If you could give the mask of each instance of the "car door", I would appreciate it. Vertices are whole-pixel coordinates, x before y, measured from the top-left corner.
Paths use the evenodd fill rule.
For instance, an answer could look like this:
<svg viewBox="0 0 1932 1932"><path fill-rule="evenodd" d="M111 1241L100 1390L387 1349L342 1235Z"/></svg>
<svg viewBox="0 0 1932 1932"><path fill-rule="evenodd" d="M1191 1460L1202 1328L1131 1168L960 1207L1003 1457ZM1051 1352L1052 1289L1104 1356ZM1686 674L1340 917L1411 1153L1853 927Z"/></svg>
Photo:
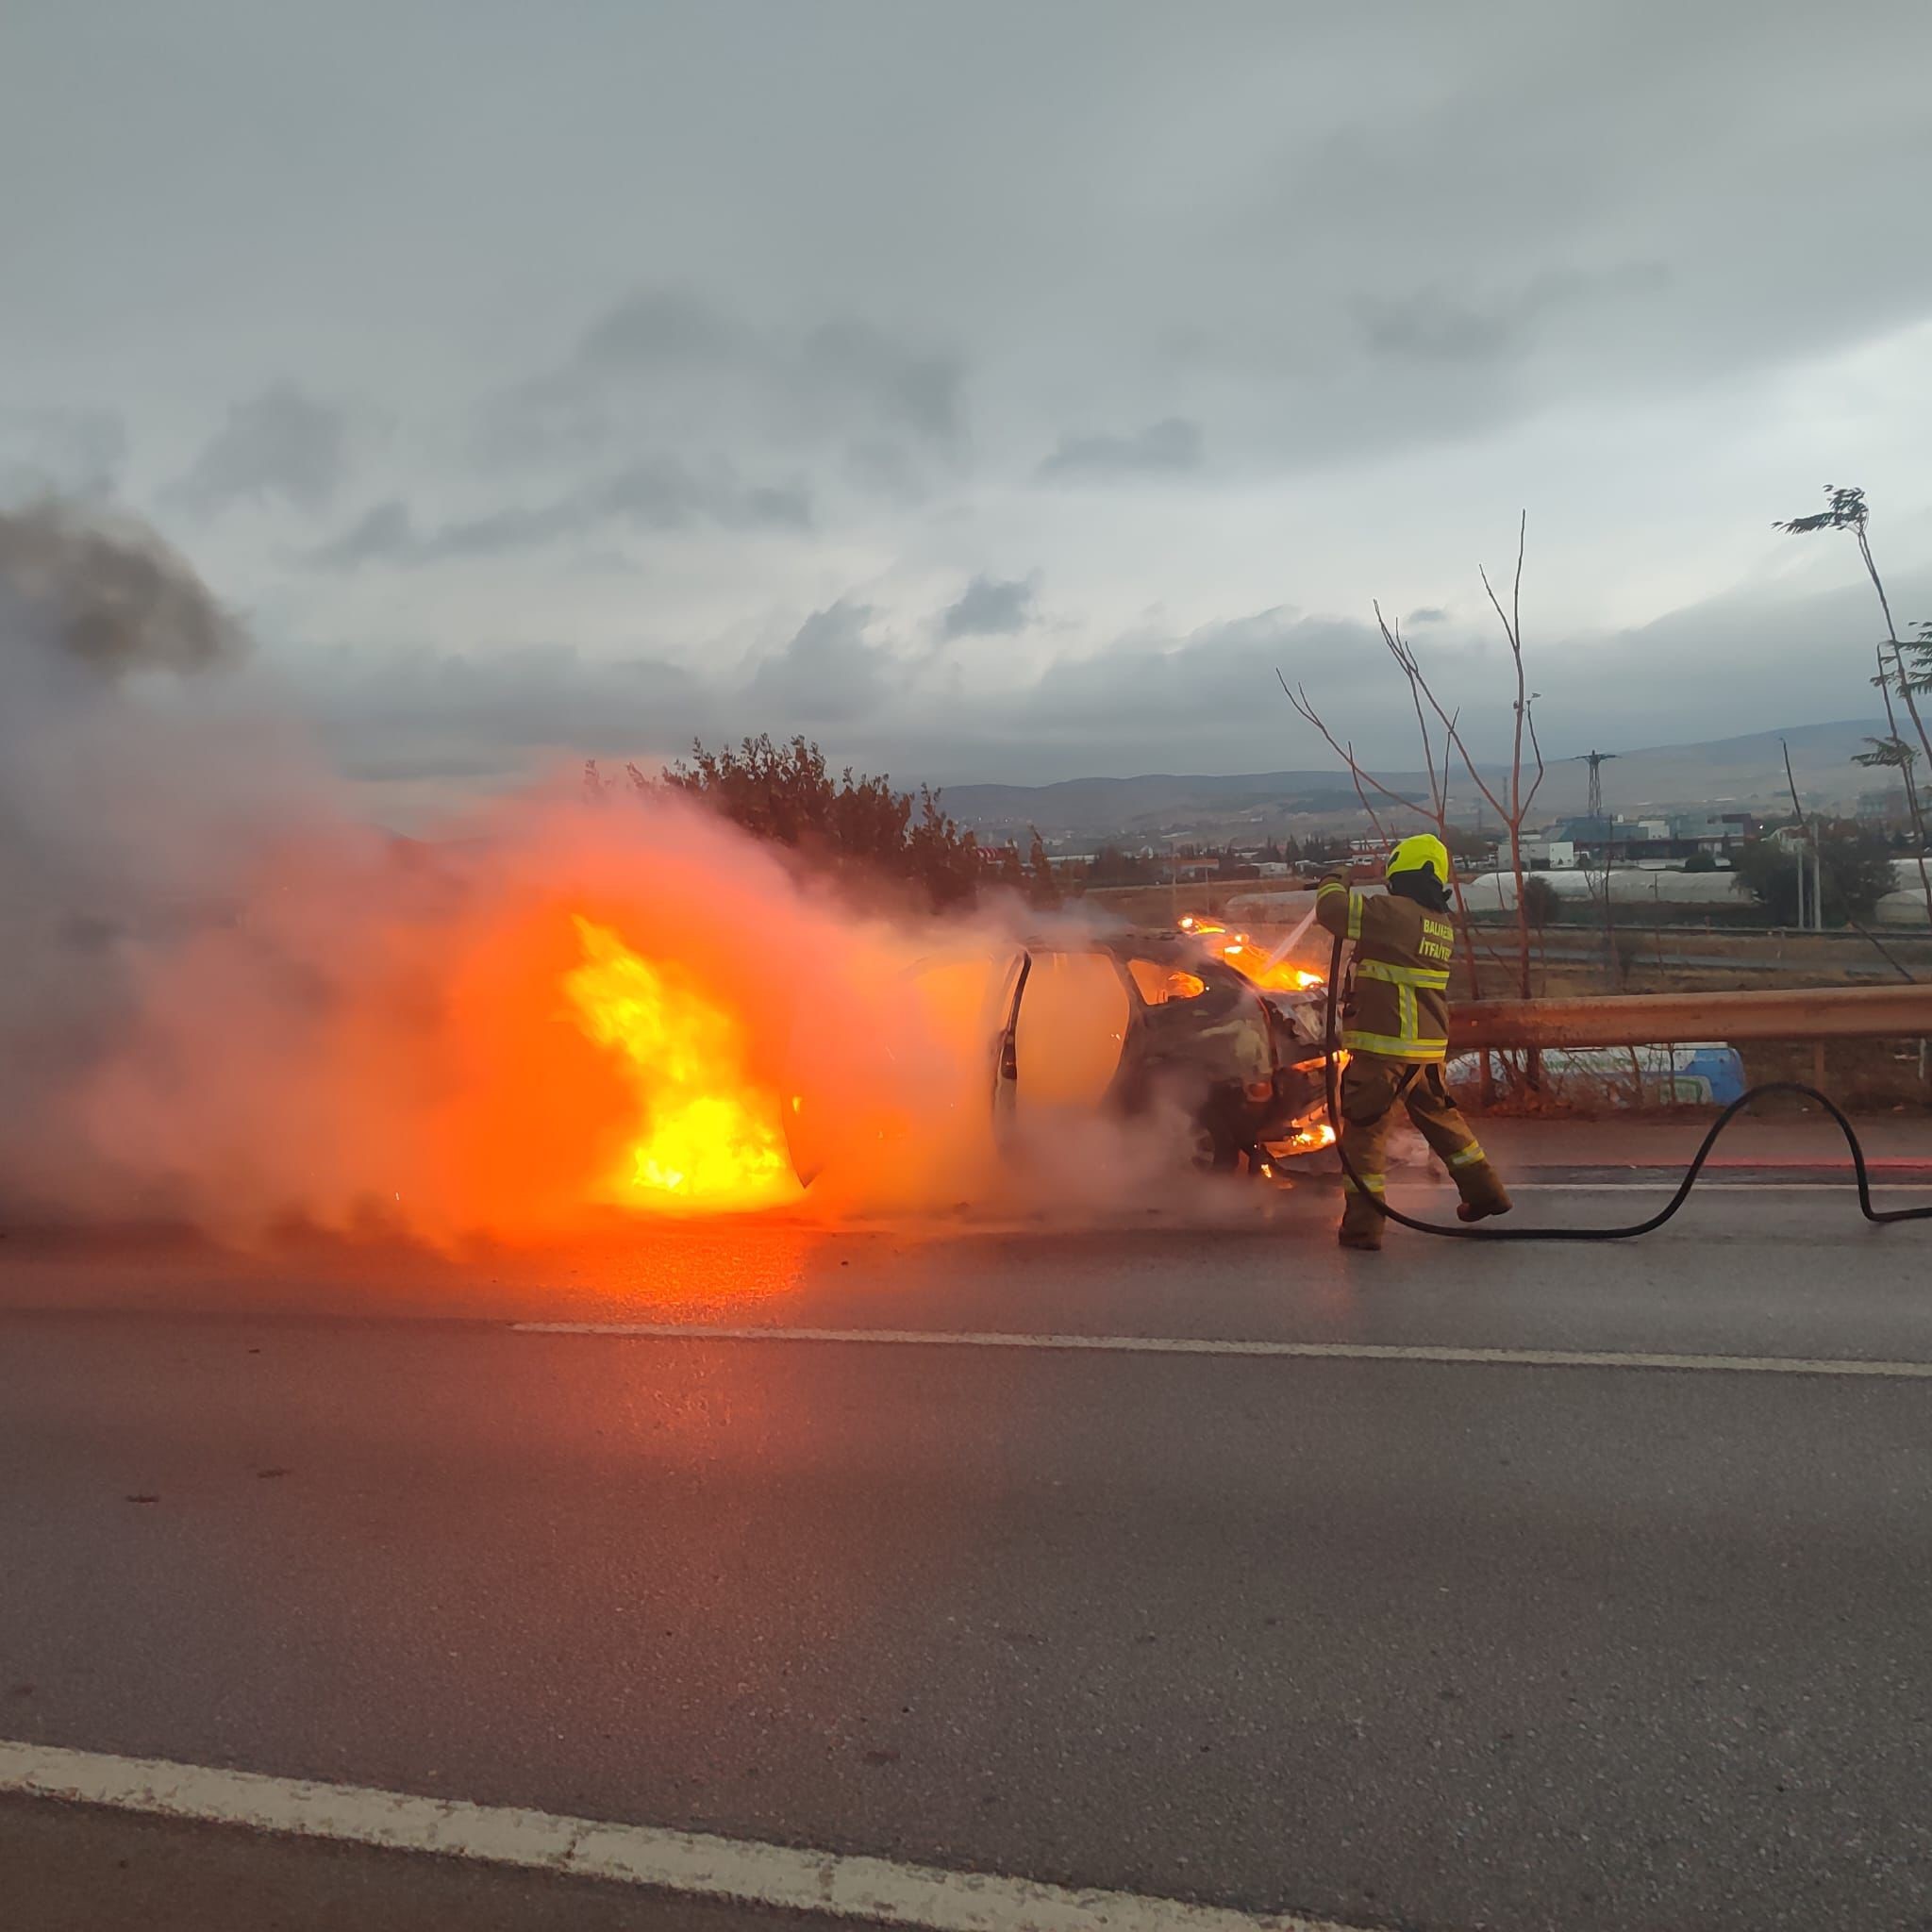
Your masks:
<svg viewBox="0 0 1932 1932"><path fill-rule="evenodd" d="M1095 949L1051 949L1031 947L1014 991L1013 1009L1000 1057L995 1113L997 1130L1008 1144L1070 1115L1091 1116L1102 1109L1118 1075L1132 1012L1131 995L1123 970L1110 954Z"/></svg>

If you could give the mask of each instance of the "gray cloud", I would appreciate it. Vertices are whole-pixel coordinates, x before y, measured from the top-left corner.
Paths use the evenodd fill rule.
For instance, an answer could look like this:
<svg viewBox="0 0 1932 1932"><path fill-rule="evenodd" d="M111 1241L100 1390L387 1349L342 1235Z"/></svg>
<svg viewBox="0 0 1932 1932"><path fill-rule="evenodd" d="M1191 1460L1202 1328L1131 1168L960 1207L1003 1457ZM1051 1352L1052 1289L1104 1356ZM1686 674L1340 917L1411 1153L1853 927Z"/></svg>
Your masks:
<svg viewBox="0 0 1932 1932"><path fill-rule="evenodd" d="M649 657L593 662L568 646L539 643L484 657L425 650L307 652L285 659L281 669L303 707L351 775L362 779L506 779L521 775L542 756L664 757L726 726L716 693L682 668Z"/></svg>
<svg viewBox="0 0 1932 1932"><path fill-rule="evenodd" d="M1055 449L1040 463L1039 474L1042 479L1128 476L1141 475L1184 473L1201 467L1204 439L1199 424L1171 416L1126 435L1100 432L1064 435Z"/></svg>
<svg viewBox="0 0 1932 1932"><path fill-rule="evenodd" d="M1280 608L1200 626L1183 635L1127 636L1088 658L1058 660L1010 698L949 702L942 729L888 710L840 740L840 751L951 782L983 776L1009 781L1047 774L1321 769L1333 761L1317 736L1290 708L1274 674L1306 686L1337 733L1384 770L1420 767L1408 698L1371 625ZM1868 590L1851 582L1809 596L1734 590L1645 625L1596 635L1574 632L1531 641L1529 663L1541 737L1553 760L1584 750L1693 742L1824 720L1867 716L1876 700L1867 682L1875 613ZM1444 703L1458 710L1465 740L1478 760L1507 758L1512 720L1510 665L1492 627L1465 628L1451 620L1432 634L1421 660ZM1899 608L1932 609L1932 572L1920 566L1892 586ZM1749 658L1758 674L1741 686L1736 667Z"/></svg>
<svg viewBox="0 0 1932 1932"><path fill-rule="evenodd" d="M808 333L800 347L796 368L801 386L835 408L856 405L874 410L888 427L941 445L959 434L960 364L949 356L914 349L872 324L846 319L821 325Z"/></svg>
<svg viewBox="0 0 1932 1932"><path fill-rule="evenodd" d="M407 559L416 552L419 541L411 510L403 500L391 498L373 507L335 539L310 551L308 560L324 568L351 571L368 562Z"/></svg>
<svg viewBox="0 0 1932 1932"><path fill-rule="evenodd" d="M586 329L573 356L555 379L567 386L573 380L598 375L620 378L736 365L757 355L757 346L744 330L689 291L647 289L614 305Z"/></svg>
<svg viewBox="0 0 1932 1932"><path fill-rule="evenodd" d="M359 777L507 781L545 757L673 757L691 740L804 729L823 741L828 757L891 772L903 782L1019 782L1096 773L1324 770L1334 760L1281 694L1275 670L1307 688L1336 730L1381 770L1411 771L1420 765L1407 697L1370 624L1275 608L1176 632L1141 629L1083 658L1055 660L1011 690L964 691L948 682L942 657L891 649L878 609L850 598L812 612L782 647L734 675L708 676L652 657L602 661L556 644L489 655L410 652L307 654L292 664L303 705ZM1628 749L1712 739L1867 712L1874 696L1862 680L1874 619L1868 594L1853 582L1809 597L1732 592L1646 625L1605 635L1559 634L1532 641L1530 660L1543 741L1553 761L1593 745ZM1467 628L1451 616L1432 629L1422 658L1445 703L1457 708L1472 753L1487 762L1507 757L1511 672L1492 627ZM1902 608L1932 609L1932 572L1903 571L1893 586ZM1761 675L1740 686L1735 666L1749 657Z"/></svg>
<svg viewBox="0 0 1932 1932"><path fill-rule="evenodd" d="M700 677L685 667L650 656L594 660L567 646L541 643L487 655L427 651L304 651L285 657L280 667L296 700L353 776L369 780L461 779L502 780L522 774L542 757L659 758L677 755L695 738L733 737L761 728L861 730L905 685L895 657L866 635L875 613L863 604L842 601L808 615L790 639L728 687Z"/></svg>
<svg viewBox="0 0 1932 1932"><path fill-rule="evenodd" d="M130 447L126 422L119 411L104 408L69 408L38 406L0 409L0 501L42 495L96 500L114 494Z"/></svg>
<svg viewBox="0 0 1932 1932"><path fill-rule="evenodd" d="M204 513L219 511L243 501L279 501L303 511L319 512L330 505L346 473L350 420L345 408L315 399L286 379L232 407L224 426L205 444L170 493L184 506Z"/></svg>
<svg viewBox="0 0 1932 1932"><path fill-rule="evenodd" d="M670 530L706 520L727 529L803 531L810 526L810 497L802 483L743 485L724 465L713 465L706 475L693 472L674 458L637 461L577 497L572 507L585 522L612 520L634 528Z"/></svg>
<svg viewBox="0 0 1932 1932"><path fill-rule="evenodd" d="M309 552L309 561L326 569L352 570L374 561L419 565L530 550L607 531L674 532L703 524L732 531L806 531L811 523L809 495L799 483L745 485L721 467L700 475L672 458L641 460L595 482L534 507L515 507L420 530L409 506L397 498L375 505L335 539Z"/></svg>
<svg viewBox="0 0 1932 1932"><path fill-rule="evenodd" d="M940 634L947 641L974 636L1013 635L1023 630L1030 620L1035 592L1029 580L996 580L978 575L972 579L959 598L941 614Z"/></svg>
<svg viewBox="0 0 1932 1932"><path fill-rule="evenodd" d="M1510 292L1485 301L1441 285L1396 294L1365 294L1357 301L1356 311L1363 341L1374 357L1427 363L1475 363L1518 358L1532 347L1539 325L1564 309L1631 305L1670 292L1671 273L1660 264L1641 264L1595 275L1561 270L1540 273Z"/></svg>
<svg viewBox="0 0 1932 1932"><path fill-rule="evenodd" d="M628 297L591 323L573 352L553 369L495 397L484 415L483 446L496 457L524 461L591 453L647 440L688 450L716 443L851 451L853 475L880 476L893 469L897 487L915 449L927 458L950 453L961 435L961 362L942 349L918 344L866 320L841 316L803 326L758 326L725 314L686 289L650 289Z"/></svg>
<svg viewBox="0 0 1932 1932"><path fill-rule="evenodd" d="M811 725L848 724L873 715L894 685L894 660L890 651L870 641L865 633L874 615L871 607L843 600L808 617L783 649L760 661L744 693L745 702L758 720Z"/></svg>
<svg viewBox="0 0 1932 1932"><path fill-rule="evenodd" d="M896 10L890 34L853 10L758 5L753 60L739 8L613 9L598 35L558 36L531 10L497 9L480 40L462 0L422 0L422 33L471 56L425 146L419 63L365 58L391 23L373 0L292 15L272 42L223 31L218 9L188 8L171 25L170 141L152 138L153 79L125 38L90 33L83 8L32 8L8 40L0 169L44 186L8 221L5 402L80 404L92 426L0 427L0 491L75 484L142 511L175 475L214 501L318 501L330 469L285 470L258 396L203 451L208 371L286 369L303 397L366 396L396 427L301 543L231 517L208 529L202 562L263 616L270 639L416 640L482 666L514 615L586 650L571 688L597 687L591 656L626 649L641 583L609 565L648 561L649 622L724 712L752 707L742 649L846 598L879 613L833 653L831 691L807 673L819 635L764 673L759 724L795 698L874 766L947 773L1275 761L1271 668L1241 627L1270 604L1362 614L1378 592L1474 690L1497 672L1471 563L1530 505L1533 632L1550 708L1653 742L1691 708L1774 724L1868 703L1863 666L1785 636L1782 612L1825 583L1853 585L1840 635L1859 639L1856 556L1774 544L1766 526L1833 475L1871 488L1881 563L1905 584L1932 551L1932 499L1920 447L1932 255L1907 244L1932 193L1921 91L1932 38L1924 0L1867 0L1856 36L1763 0L1521 0L1307 12L1239 1L1184 11L1148 0ZM975 570L1022 556L1055 593L1018 648L932 651ZM1364 732L1407 733L1373 655L1320 667ZM1758 587L1749 625L1698 599L1731 582ZM352 329L338 326L344 288L382 291ZM366 582L382 562L437 566L433 580ZM1676 603L1692 605L1671 656L1655 647ZM348 88L358 104L353 133L326 107Z"/></svg>

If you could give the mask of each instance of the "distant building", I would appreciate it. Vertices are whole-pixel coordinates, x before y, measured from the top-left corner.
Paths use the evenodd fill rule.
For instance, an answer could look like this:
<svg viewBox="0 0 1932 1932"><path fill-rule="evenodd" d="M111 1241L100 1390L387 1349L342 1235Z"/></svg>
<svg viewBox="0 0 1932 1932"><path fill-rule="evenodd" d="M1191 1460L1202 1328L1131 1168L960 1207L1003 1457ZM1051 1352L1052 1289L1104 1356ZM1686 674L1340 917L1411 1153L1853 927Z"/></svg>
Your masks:
<svg viewBox="0 0 1932 1932"><path fill-rule="evenodd" d="M1522 841L1521 849L1524 863L1528 869L1538 871L1572 869L1578 863L1577 847L1572 840L1550 838L1534 838Z"/></svg>
<svg viewBox="0 0 1932 1932"><path fill-rule="evenodd" d="M1582 817L1570 819L1552 828L1541 842L1555 846L1569 844L1574 853L1571 864L1665 865L1704 852L1722 858L1746 841L1755 829L1753 815L1740 811L1715 812L1704 810L1633 820Z"/></svg>
<svg viewBox="0 0 1932 1932"><path fill-rule="evenodd" d="M1752 836L1756 829L1756 821L1750 813L1740 811L1719 812L1702 811L1674 815L1669 822L1670 838L1674 844L1687 848L1683 856L1690 856L1691 851L1703 851L1718 856L1727 853Z"/></svg>

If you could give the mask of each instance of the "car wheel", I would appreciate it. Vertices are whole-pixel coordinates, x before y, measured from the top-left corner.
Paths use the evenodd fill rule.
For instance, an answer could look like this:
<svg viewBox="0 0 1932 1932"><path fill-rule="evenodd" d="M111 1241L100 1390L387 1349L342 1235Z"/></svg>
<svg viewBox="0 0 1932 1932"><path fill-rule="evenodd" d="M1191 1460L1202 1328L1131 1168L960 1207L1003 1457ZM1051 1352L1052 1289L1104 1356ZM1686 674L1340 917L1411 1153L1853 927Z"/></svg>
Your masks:
<svg viewBox="0 0 1932 1932"><path fill-rule="evenodd" d="M1224 1129L1207 1121L1195 1124L1192 1154L1193 1165L1199 1170L1216 1173L1233 1173L1237 1167L1241 1151L1233 1138Z"/></svg>

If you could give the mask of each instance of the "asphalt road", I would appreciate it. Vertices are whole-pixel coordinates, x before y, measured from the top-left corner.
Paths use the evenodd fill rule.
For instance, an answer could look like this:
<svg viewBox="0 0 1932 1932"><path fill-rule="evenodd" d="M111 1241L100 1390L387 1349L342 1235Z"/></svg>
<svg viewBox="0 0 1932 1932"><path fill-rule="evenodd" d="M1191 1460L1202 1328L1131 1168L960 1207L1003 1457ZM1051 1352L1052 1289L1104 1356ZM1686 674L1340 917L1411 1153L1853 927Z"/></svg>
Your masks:
<svg viewBox="0 0 1932 1932"><path fill-rule="evenodd" d="M1864 1229L1844 1198L1737 1171L1667 1232L1636 1248L1487 1250L1394 1238L1380 1258L1336 1253L1322 1190L1085 1231L694 1229L552 1252L438 1257L311 1241L238 1257L178 1241L12 1236L0 1257L0 1738L286 1774L1377 1926L1932 1925L1932 1379L1777 1372L1775 1358L1932 1364L1932 1231ZM767 1925L774 1915L621 1895L562 1880L8 1800L0 1803L0 1861L21 1925ZM1729 1357L1725 1368L1134 1350L1108 1340ZM1090 1347L528 1333L526 1320L1090 1339ZM1590 1153L1524 1199L1524 1217L1626 1219L1635 1202Z"/></svg>

